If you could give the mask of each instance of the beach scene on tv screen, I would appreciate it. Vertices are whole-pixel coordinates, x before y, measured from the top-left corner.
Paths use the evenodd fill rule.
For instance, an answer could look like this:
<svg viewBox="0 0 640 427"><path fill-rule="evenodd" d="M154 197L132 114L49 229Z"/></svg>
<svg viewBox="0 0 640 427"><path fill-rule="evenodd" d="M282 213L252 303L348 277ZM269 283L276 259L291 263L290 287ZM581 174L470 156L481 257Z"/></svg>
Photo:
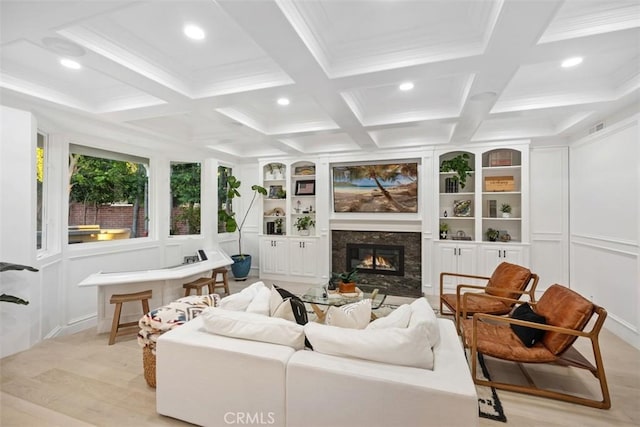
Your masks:
<svg viewBox="0 0 640 427"><path fill-rule="evenodd" d="M340 166L333 166L333 184L334 212L389 212L416 213L418 204L417 190L418 166L417 162L410 163L374 164L367 164Z"/></svg>

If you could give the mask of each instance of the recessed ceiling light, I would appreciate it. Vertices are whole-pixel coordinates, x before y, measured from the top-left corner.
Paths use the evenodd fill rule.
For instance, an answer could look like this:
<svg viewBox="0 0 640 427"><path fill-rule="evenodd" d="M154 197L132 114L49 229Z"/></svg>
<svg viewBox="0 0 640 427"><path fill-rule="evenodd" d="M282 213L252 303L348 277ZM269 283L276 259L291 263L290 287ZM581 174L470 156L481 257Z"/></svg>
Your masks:
<svg viewBox="0 0 640 427"><path fill-rule="evenodd" d="M561 66L564 68L567 68L576 66L583 62L583 58L581 57L573 57L566 59L562 62Z"/></svg>
<svg viewBox="0 0 640 427"><path fill-rule="evenodd" d="M399 85L399 89L402 91L409 91L413 89L414 88L414 84L411 82L405 82Z"/></svg>
<svg viewBox="0 0 640 427"><path fill-rule="evenodd" d="M282 106L286 106L290 104L290 100L287 98L286 98L282 97L284 98L279 98L277 101L278 104Z"/></svg>
<svg viewBox="0 0 640 427"><path fill-rule="evenodd" d="M82 68L81 64L73 60L65 58L64 58L60 60L60 64L64 66L65 67L72 69L77 70Z"/></svg>
<svg viewBox="0 0 640 427"><path fill-rule="evenodd" d="M185 35L191 39L196 40L203 40L205 37L205 33L203 29L197 26L192 24L188 24L187 26L186 24L183 30Z"/></svg>

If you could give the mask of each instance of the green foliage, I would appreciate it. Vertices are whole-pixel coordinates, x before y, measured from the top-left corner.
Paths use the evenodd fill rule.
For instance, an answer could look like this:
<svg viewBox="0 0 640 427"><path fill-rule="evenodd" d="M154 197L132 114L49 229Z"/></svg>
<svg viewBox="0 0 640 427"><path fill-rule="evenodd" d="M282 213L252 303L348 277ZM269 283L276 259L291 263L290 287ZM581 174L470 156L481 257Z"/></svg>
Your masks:
<svg viewBox="0 0 640 427"><path fill-rule="evenodd" d="M304 216L302 217L298 217L294 225L297 229L298 231L303 230L308 230L310 227L315 226L315 221L309 216Z"/></svg>
<svg viewBox="0 0 640 427"><path fill-rule="evenodd" d="M267 195L267 190L263 187L256 184L251 186L253 193L252 199L241 222L238 223L235 216L235 213L230 210L231 203L227 203L227 209L220 209L218 212L218 219L220 223L224 223L226 232L231 232L238 231L238 241L239 255L243 256L241 244L242 240L242 228L253 205L258 194ZM232 201L235 197L241 197L239 190L242 182L234 176L230 174L227 178L227 185L226 196L228 201Z"/></svg>
<svg viewBox="0 0 640 427"><path fill-rule="evenodd" d="M506 213L510 213L512 212L512 208L511 205L505 203L501 205L500 210L501 212Z"/></svg>
<svg viewBox="0 0 640 427"><path fill-rule="evenodd" d="M453 179L458 180L462 189L466 184L466 179L472 169L470 166L468 161L470 158L469 154L463 153L456 156L449 160L442 160L440 167L440 172L456 172L457 176L453 176Z"/></svg>
<svg viewBox="0 0 640 427"><path fill-rule="evenodd" d="M444 222L441 222L439 227L439 231L442 232L447 232L449 231L449 227L448 223Z"/></svg>
<svg viewBox="0 0 640 427"><path fill-rule="evenodd" d="M358 271L357 267L350 271L338 273L332 273L333 277L338 279L344 283L348 283L353 282L357 279L357 275Z"/></svg>
<svg viewBox="0 0 640 427"><path fill-rule="evenodd" d="M488 228L485 234L486 234L487 237L489 241L496 241L499 235L499 231L491 228Z"/></svg>
<svg viewBox="0 0 640 427"><path fill-rule="evenodd" d="M172 200L172 207L179 207L180 212L173 218L172 234L177 231L177 222L186 222L189 234L199 234L201 227L201 213L200 209L201 187L201 163L177 163L171 165L171 176L170 180Z"/></svg>

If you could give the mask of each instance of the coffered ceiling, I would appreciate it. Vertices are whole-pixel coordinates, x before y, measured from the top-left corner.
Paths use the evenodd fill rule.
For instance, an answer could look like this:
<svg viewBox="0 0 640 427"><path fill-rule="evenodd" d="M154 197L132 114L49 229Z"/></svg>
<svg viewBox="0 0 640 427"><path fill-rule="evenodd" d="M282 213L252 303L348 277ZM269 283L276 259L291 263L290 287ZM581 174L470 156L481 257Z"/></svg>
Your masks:
<svg viewBox="0 0 640 427"><path fill-rule="evenodd" d="M0 88L3 103L26 102L43 116L56 111L73 112L161 143L173 142L240 159L268 156L351 152L524 138L534 142L565 137L590 126L621 109L638 107L640 80L640 2L612 0L454 0L345 0L56 1L0 0L1 36ZM197 25L205 34L202 40L190 40L182 31L187 24ZM581 56L582 64L563 69L562 60ZM64 58L76 61L81 69L68 69L59 62ZM400 90L401 83L412 83L413 90ZM288 98L289 105L278 105L280 98Z"/></svg>

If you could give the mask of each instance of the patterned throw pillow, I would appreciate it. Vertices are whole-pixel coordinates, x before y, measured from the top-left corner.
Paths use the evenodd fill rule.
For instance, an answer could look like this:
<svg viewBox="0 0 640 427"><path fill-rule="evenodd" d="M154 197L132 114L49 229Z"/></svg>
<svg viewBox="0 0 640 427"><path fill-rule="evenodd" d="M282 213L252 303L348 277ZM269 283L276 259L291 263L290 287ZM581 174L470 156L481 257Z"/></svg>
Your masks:
<svg viewBox="0 0 640 427"><path fill-rule="evenodd" d="M371 299L365 299L355 303L344 305L339 307L331 306L327 311L325 319L325 324L344 328L359 329L364 329L369 323L371 316Z"/></svg>

